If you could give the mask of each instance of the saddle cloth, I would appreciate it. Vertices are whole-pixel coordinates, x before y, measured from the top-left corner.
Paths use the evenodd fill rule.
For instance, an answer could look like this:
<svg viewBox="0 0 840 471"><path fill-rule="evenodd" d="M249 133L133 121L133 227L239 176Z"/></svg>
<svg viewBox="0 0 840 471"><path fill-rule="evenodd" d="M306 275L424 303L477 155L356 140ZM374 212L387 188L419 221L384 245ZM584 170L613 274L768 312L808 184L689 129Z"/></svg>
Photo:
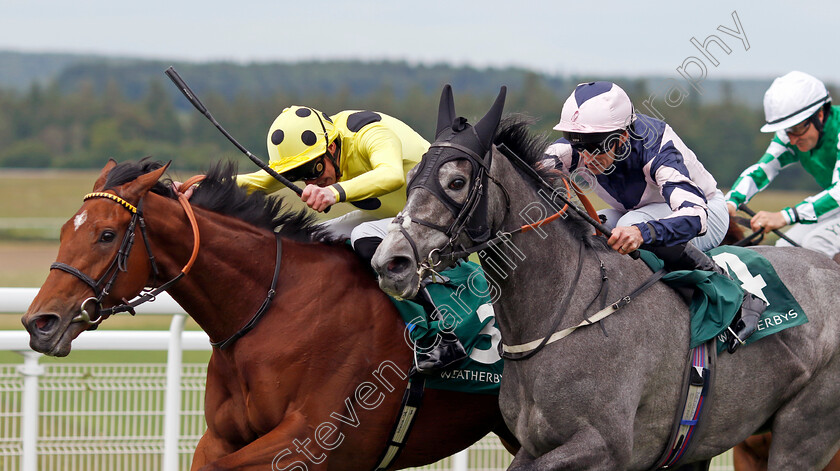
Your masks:
<svg viewBox="0 0 840 471"><path fill-rule="evenodd" d="M415 343L420 347L432 345L438 332L442 330L454 331L468 353L468 357L455 367L426 376L426 388L475 393L498 394L501 379L503 362L498 352L501 335L497 327L491 299L491 289L480 266L472 262L461 262L456 267L440 272L445 282L428 284L427 289L436 308L431 321L422 306L410 301L393 301L407 327L405 338L408 344Z"/></svg>
<svg viewBox="0 0 840 471"><path fill-rule="evenodd" d="M726 268L737 282L712 272L680 270L668 273L662 279L667 284L677 287L696 287L690 306L691 316L691 338L690 347L695 347L714 337L718 337L717 352L724 350L723 335L740 308L744 289L768 302L768 307L762 316L757 331L745 343L750 344L762 338L785 329L806 323L807 317L801 307L786 287L768 260L754 250L735 246L721 246L706 252L719 266ZM643 259L655 272L665 264L651 252L640 250Z"/></svg>

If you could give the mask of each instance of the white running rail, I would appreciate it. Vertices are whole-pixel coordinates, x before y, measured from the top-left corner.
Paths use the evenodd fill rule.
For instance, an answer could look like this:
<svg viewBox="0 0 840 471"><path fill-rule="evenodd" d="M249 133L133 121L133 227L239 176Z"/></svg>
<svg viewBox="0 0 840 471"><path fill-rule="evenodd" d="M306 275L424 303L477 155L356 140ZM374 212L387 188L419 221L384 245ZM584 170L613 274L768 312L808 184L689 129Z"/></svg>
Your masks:
<svg viewBox="0 0 840 471"><path fill-rule="evenodd" d="M24 356L23 364L0 365L0 469L37 471L40 466L43 471L80 469L125 470L131 469L172 471L188 469L192 450L204 429L203 396L206 365L182 365L182 351L210 351L209 339L202 331L184 331L185 313L165 292L154 302L136 308L140 315L173 315L169 331L88 331L74 340L73 350L126 351L167 351L164 385L157 378L163 376L160 365L134 364L82 365L40 364L41 355L29 349L29 335L24 330L0 331L0 350L18 352ZM502 471L512 460L492 434L459 454L421 469L425 471ZM0 288L0 314L23 314L37 293L37 288ZM152 390L163 391L163 454L159 448L160 436L153 436L158 425L148 412L154 409L159 416L161 407ZM42 442L47 431L38 431L39 416L42 424L61 432L61 443L45 452ZM101 393L92 400L103 401L104 417L92 417L100 405L78 397L91 388ZM714 471L732 470L731 453L715 458L710 469ZM62 423L63 415L92 414L82 425ZM118 430L114 437L88 434L85 428ZM98 382L83 381L91 372L106 379ZM126 384L103 392L108 381ZM57 415L52 422L44 418L46 406L51 408L50 414ZM73 462L61 454L77 456ZM86 461L84 453L92 455ZM187 381L188 391L182 388Z"/></svg>
<svg viewBox="0 0 840 471"><path fill-rule="evenodd" d="M137 467L144 470L159 469L165 471L176 471L183 467L182 412L182 351L211 351L208 336L202 331L183 331L186 312L164 292L154 302L141 305L136 309L139 315L173 315L169 331L94 331L86 332L73 341L73 350L126 351L167 351L163 437L164 447L162 459L159 463L153 457L144 464L135 464L143 460L128 462L114 461L107 469L125 469ZM45 367L38 362L42 355L30 350L28 332L20 331L0 331L0 350L18 352L24 356L23 365L0 365L0 398L8 405L0 405L0 469L19 469L23 471L37 471L40 462L47 469L66 469L67 464L59 458L48 460L38 456L40 404L48 401L38 381L45 375ZM37 294L38 288L0 288L0 314L23 314ZM472 448L473 454L496 455L502 453L502 457L479 457L487 463L479 469L490 471L505 469L510 460L497 440L489 437ZM423 469L467 471L468 450L442 462ZM2 380L16 374L23 377L22 391L13 398L9 387ZM10 435L16 427L12 418L19 415L20 452L11 444ZM203 393L198 404L191 404L189 412L199 416L203 426ZM149 399L125 400L134 403L142 402L147 408L153 405ZM19 411L6 409L15 402L20 397ZM203 384L205 368L190 375L201 378ZM102 449L82 448L93 453L108 453ZM51 364L51 370L59 369L62 365ZM132 411L126 410L125 417L131 417ZM115 368L131 366L116 363ZM112 428L125 428L118 425L108 425ZM52 402L68 402L53 398ZM14 459L14 454L19 454L19 461ZM79 449L74 449L73 453L79 454ZM80 365L67 366L75 369Z"/></svg>

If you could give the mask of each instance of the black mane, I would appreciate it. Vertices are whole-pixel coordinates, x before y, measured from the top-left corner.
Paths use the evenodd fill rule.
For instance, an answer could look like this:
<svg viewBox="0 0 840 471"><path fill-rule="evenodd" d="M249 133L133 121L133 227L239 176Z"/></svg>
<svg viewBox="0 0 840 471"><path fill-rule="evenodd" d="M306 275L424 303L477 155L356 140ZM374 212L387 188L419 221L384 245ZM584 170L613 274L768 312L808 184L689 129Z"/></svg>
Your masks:
<svg viewBox="0 0 840 471"><path fill-rule="evenodd" d="M191 204L215 212L235 217L255 226L278 232L284 237L294 240L310 242L338 242L334 235L318 225L318 219L304 209L298 210L290 210L282 196L267 196L258 191L248 195L246 191L236 184L237 166L232 162L220 162L213 165L208 171L205 178L196 189L190 200ZM123 162L114 167L107 176L104 189L110 189L134 180L142 175L162 167L163 163L146 158L138 162ZM171 187L171 179L164 179L155 184L151 191L157 194L174 199L178 198Z"/></svg>
<svg viewBox="0 0 840 471"><path fill-rule="evenodd" d="M577 203L576 198L567 194L566 189L558 177L558 170L551 168L543 168L537 165L543 158L546 150L553 141L547 134L536 134L531 132L529 128L534 124L534 120L527 116L519 114L512 114L502 119L494 139L496 145L503 144L517 155L530 166L546 181L554 185L558 192L567 197L572 203ZM578 234L592 247L606 247L605 243L606 239L602 237L589 237L593 232L592 226L576 213L572 211L566 211L568 217L564 220L573 225L573 230ZM539 188L532 178L523 174L523 178L532 185L535 189ZM559 199L555 199L555 203L561 208L564 204ZM579 208L583 209L583 204L576 204Z"/></svg>
<svg viewBox="0 0 840 471"><path fill-rule="evenodd" d="M553 142L547 134L536 134L531 132L529 128L534 124L534 120L526 115L518 114L511 114L502 119L494 139L495 145L503 144L541 174L545 179L549 178L550 174L539 170L536 164L542 159L546 149Z"/></svg>

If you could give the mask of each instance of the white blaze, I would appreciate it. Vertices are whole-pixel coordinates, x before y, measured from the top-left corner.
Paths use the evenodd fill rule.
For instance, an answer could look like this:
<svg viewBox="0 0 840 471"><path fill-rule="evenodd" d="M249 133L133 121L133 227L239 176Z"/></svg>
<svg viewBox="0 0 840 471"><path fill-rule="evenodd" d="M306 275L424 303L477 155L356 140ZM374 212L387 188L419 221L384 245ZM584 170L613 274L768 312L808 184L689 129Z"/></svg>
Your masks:
<svg viewBox="0 0 840 471"><path fill-rule="evenodd" d="M77 231L80 226L86 221L87 217L87 210L86 210L74 217L74 230L76 230Z"/></svg>

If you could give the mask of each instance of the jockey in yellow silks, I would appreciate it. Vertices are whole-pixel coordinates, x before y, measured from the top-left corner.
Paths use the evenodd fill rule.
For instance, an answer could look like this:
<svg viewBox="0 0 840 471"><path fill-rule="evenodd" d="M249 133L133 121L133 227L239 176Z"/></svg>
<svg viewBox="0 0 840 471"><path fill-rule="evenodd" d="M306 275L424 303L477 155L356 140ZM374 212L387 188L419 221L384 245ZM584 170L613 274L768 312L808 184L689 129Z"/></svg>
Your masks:
<svg viewBox="0 0 840 471"><path fill-rule="evenodd" d="M306 185L300 198L311 208L320 212L339 202L356 203L361 208L325 222L333 233L350 239L353 249L369 264L377 247L387 233L388 225L406 204L407 173L420 162L429 147L429 142L403 122L384 113L369 111L343 111L331 116L309 107L292 106L283 110L270 127L267 138L270 167L290 181L303 181ZM440 332L441 341L433 350L418 357L418 370L432 370L447 366L467 355L455 334ZM237 176L237 183L252 192L256 190L268 193L281 189L283 185L266 172L261 171Z"/></svg>
<svg viewBox="0 0 840 471"><path fill-rule="evenodd" d="M406 204L406 173L419 162L430 145L425 139L403 122L383 113L368 111L346 111L330 116L309 107L293 106L286 108L275 120L268 131L267 144L271 168L291 181L302 181L306 184L301 198L311 208L320 212L339 202L353 203L365 199L364 209L359 209L326 222L334 233L350 238L354 249L365 259L370 260L380 240L387 233L387 225ZM282 185L265 171L261 171L237 176L237 183L250 191L258 190L268 193L281 189Z"/></svg>

